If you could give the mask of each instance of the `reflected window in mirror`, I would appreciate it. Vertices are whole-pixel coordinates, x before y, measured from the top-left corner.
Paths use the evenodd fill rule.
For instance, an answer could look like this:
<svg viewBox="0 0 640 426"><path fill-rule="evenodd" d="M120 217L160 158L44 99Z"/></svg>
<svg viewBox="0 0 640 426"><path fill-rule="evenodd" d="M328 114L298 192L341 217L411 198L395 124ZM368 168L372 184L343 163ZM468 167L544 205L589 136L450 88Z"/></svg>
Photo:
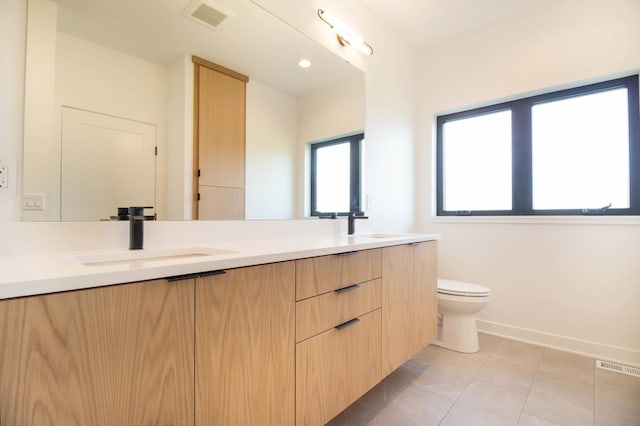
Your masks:
<svg viewBox="0 0 640 426"><path fill-rule="evenodd" d="M311 144L311 206L310 210L313 217L325 213L336 213L340 215L345 215L352 211L362 211L362 184L363 169L364 133L338 138L332 140Z"/></svg>

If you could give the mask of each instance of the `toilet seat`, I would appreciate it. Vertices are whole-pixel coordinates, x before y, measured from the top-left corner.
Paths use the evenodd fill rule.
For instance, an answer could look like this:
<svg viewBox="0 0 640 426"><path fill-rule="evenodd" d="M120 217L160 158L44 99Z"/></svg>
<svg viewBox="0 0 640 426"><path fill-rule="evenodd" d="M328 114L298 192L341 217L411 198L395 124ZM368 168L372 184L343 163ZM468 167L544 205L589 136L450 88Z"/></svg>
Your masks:
<svg viewBox="0 0 640 426"><path fill-rule="evenodd" d="M438 281L438 293L448 295L470 297L486 297L490 295L490 289L480 285L463 282L440 279Z"/></svg>

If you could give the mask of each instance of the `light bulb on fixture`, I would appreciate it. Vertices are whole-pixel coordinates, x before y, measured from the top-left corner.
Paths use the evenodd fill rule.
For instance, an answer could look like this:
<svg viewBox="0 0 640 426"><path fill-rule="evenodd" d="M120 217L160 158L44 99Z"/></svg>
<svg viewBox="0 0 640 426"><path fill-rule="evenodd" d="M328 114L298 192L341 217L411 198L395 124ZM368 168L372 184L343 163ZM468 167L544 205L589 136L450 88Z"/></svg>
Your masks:
<svg viewBox="0 0 640 426"><path fill-rule="evenodd" d="M373 49L369 44L365 42L363 38L356 33L334 16L322 9L318 9L318 14L319 18L329 25L332 30L336 33L338 41L342 46L350 45L366 55L373 55Z"/></svg>

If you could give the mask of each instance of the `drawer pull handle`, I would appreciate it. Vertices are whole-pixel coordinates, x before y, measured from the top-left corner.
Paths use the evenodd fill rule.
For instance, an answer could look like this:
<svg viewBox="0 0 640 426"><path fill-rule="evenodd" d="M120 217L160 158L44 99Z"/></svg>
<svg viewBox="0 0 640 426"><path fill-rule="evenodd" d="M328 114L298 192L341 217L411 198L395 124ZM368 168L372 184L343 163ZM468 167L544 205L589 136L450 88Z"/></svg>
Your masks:
<svg viewBox="0 0 640 426"><path fill-rule="evenodd" d="M360 322L360 319L358 318L354 318L350 320L340 324L334 327L336 330L340 330Z"/></svg>
<svg viewBox="0 0 640 426"><path fill-rule="evenodd" d="M356 254L360 252L356 250L357 251L351 251L339 253L335 254L338 256L346 256Z"/></svg>
<svg viewBox="0 0 640 426"><path fill-rule="evenodd" d="M360 285L358 284L355 284L341 288L335 290L336 293L343 293L348 292L355 289L360 288Z"/></svg>

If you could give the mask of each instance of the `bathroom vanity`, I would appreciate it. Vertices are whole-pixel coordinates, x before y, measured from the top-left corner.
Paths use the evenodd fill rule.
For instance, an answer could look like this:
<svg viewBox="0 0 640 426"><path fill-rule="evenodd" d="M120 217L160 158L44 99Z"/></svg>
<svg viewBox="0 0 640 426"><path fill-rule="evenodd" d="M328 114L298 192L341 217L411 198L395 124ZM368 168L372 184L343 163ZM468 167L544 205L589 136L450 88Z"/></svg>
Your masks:
<svg viewBox="0 0 640 426"><path fill-rule="evenodd" d="M214 246L199 245L198 249L148 249L132 261L121 250L30 252L0 257L4 270L0 290L0 425L71 425L210 424L324 425L436 337L436 235L417 234L362 236L331 235L300 238L229 239ZM24 271L22 281L16 279L21 264L38 264L38 271Z"/></svg>

